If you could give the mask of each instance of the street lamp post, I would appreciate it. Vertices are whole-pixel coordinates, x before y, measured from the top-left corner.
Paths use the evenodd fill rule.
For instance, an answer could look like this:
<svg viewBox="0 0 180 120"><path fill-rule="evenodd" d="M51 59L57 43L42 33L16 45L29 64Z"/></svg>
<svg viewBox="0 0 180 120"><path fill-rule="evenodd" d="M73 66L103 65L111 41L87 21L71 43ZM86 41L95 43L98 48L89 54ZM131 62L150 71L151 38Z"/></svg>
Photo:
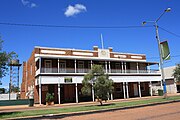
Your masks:
<svg viewBox="0 0 180 120"><path fill-rule="evenodd" d="M160 65L159 63L161 71L161 72L163 83L164 97L166 97L167 96L166 85L164 74L163 65L162 50L161 52L160 39L158 30L158 26L157 23L160 19L166 12L170 12L171 10L171 8L167 8L155 21L145 21L141 24L145 25L147 23L153 23L156 31L156 37L158 45L159 54L160 58Z"/></svg>

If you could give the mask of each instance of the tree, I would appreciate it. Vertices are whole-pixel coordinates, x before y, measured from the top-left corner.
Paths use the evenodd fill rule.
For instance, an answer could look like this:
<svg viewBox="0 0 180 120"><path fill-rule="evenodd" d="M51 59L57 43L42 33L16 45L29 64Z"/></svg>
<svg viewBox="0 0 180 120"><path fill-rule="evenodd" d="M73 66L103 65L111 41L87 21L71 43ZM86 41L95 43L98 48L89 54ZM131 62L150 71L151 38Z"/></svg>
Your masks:
<svg viewBox="0 0 180 120"><path fill-rule="evenodd" d="M180 64L177 64L177 65L173 72L173 75L177 82L180 82Z"/></svg>
<svg viewBox="0 0 180 120"><path fill-rule="evenodd" d="M85 75L83 80L82 82L83 86L82 89L82 93L88 95L86 94L91 94L91 88L93 88L95 93L96 98L97 98L101 105L102 105L102 100L107 100L109 96L109 94L111 94L114 88L113 85L113 80L109 79L109 76L108 75L104 73L103 67L100 65L93 65L91 70L90 71L90 72Z"/></svg>
<svg viewBox="0 0 180 120"><path fill-rule="evenodd" d="M10 60L13 59L15 59L17 56L18 55L14 52L9 52L9 53L5 51L2 50L2 46L3 40L1 39L1 35L0 37L0 78L4 77L7 73L8 69L8 65Z"/></svg>

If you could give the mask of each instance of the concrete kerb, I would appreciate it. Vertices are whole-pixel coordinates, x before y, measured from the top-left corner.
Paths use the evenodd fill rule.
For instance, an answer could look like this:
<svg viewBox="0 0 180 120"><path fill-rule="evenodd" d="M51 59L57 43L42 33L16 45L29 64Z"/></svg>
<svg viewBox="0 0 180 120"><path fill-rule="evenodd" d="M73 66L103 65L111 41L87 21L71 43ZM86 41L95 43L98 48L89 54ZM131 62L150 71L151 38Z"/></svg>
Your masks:
<svg viewBox="0 0 180 120"><path fill-rule="evenodd" d="M86 111L74 112L65 113L55 114L40 115L34 116L20 117L14 118L10 118L7 120L12 120L19 119L17 120L21 119L19 120L28 119L41 119L39 118L44 119L44 118L48 119L51 119L62 118L74 116L84 115L97 113L108 112L119 110L124 110L138 108L150 106L154 106L158 105L167 104L173 103L180 102L180 100L170 100L172 101L158 102L152 103L139 105L135 105L126 107L112 108L107 109L95 110Z"/></svg>
<svg viewBox="0 0 180 120"><path fill-rule="evenodd" d="M96 105L99 103L97 102L83 102L81 103L76 103L62 104L58 104L50 106L43 105L39 106L41 105L36 105L32 107L28 107L28 105L24 106L23 105L17 106L10 106L0 107L0 113L17 112L27 110L34 110L49 109L63 108L68 107L86 106L92 105ZM155 96L151 97L146 97L138 98L122 99L110 100L106 103L105 101L104 104L110 104L120 102L128 102L142 100L146 100L154 98L160 98L163 96Z"/></svg>
<svg viewBox="0 0 180 120"><path fill-rule="evenodd" d="M27 105L10 106L0 106L0 107L1 110L5 109L3 110L14 108L18 108L16 107L21 108L36 108L51 107L55 107L64 106L62 107L71 106L82 105L86 105L90 104L89 105L97 103L95 102L90 101L92 102L87 102L73 103L58 104L56 104L51 106L43 105L36 104L32 107L30 107ZM117 102L126 102L139 100L146 99L158 98L162 98L162 96L146 96L148 97L143 97L139 98L139 97L134 98L122 99L108 100L108 102L116 103ZM174 95L172 96L176 96L178 95Z"/></svg>

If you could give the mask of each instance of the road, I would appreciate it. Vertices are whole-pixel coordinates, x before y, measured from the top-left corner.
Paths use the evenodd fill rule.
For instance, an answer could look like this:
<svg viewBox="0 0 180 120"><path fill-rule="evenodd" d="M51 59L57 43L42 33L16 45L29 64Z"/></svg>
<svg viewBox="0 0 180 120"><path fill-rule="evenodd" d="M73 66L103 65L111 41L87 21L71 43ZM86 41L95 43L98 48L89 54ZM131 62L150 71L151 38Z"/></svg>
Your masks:
<svg viewBox="0 0 180 120"><path fill-rule="evenodd" d="M176 102L176 103L165 104L153 106L144 107L140 108L127 109L123 110L119 110L108 112L98 113L92 114L88 114L76 116L59 116L48 118L42 118L43 120L48 119L53 119L70 120L180 120L180 102Z"/></svg>

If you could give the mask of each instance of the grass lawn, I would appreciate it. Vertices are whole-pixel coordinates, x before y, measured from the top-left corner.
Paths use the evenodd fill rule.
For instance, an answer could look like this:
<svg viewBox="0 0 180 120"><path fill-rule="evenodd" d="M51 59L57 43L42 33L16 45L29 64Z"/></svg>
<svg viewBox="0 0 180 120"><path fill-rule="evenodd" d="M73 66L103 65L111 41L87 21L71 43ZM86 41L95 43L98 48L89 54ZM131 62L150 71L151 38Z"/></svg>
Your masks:
<svg viewBox="0 0 180 120"><path fill-rule="evenodd" d="M148 104L160 102L171 101L176 100L180 100L180 96L175 96L171 97L166 98L168 99L158 98L154 98L146 100L139 100L128 102L119 102L107 105L102 106L96 105L82 106L76 107L60 108L49 109L41 110L43 109L39 110L31 110L18 112L6 113L0 113L0 119L9 118L21 117L28 116L44 115L49 114L58 114L62 113L77 112L84 111L97 110L119 108L124 107L128 107L132 106Z"/></svg>

